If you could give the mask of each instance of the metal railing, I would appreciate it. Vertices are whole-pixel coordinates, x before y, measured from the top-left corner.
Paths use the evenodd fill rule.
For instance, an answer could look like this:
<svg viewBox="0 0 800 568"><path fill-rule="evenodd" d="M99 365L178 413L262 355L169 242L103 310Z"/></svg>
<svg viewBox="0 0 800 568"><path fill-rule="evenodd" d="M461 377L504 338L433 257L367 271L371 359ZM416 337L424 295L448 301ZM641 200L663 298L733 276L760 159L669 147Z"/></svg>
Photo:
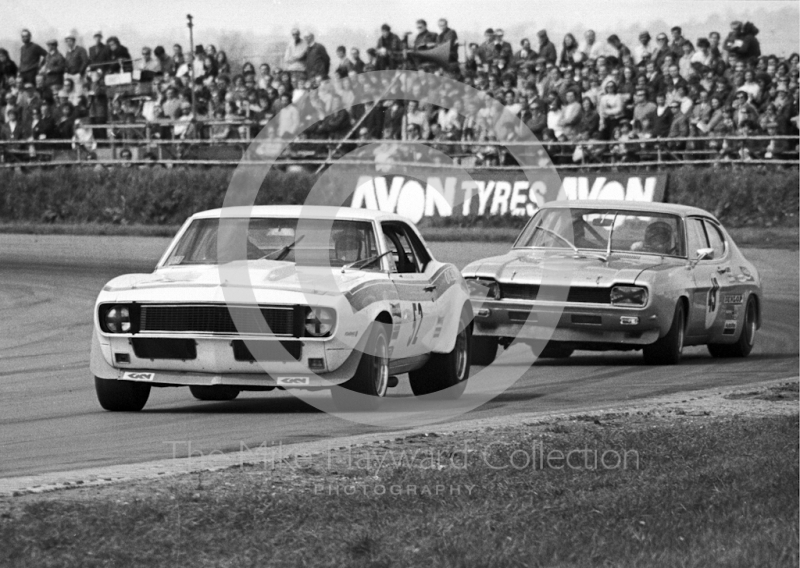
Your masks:
<svg viewBox="0 0 800 568"><path fill-rule="evenodd" d="M479 141L356 139L312 139L294 140L253 138L253 133L261 130L266 121L185 121L159 120L154 122L83 125L95 131L104 130L107 137L97 137L87 143L62 139L0 141L0 168L66 166L111 166L123 164L152 165L205 165L234 166L242 162L283 166L319 167L331 164L381 168L419 166L418 162L399 159L382 161L358 159L348 156L348 147L389 144L400 148L410 145L423 144L439 148L452 159L451 163L437 165L443 169L519 170L519 165L499 165L485 154L524 152L537 148L546 150L552 163L559 169L628 168L654 168L687 165L739 164L750 165L800 166L796 136L744 136L652 138L624 140L538 141L532 140ZM215 139L201 136L215 126L232 127L241 138ZM202 135L175 139L175 126L194 129L193 133ZM764 154L771 143L786 141L785 149L770 156ZM129 160L119 156L124 148L132 152ZM333 149L342 147L346 150L334 156ZM582 148L582 156L575 159L576 148ZM275 149L284 146L283 152L276 158ZM267 148L267 158L258 148ZM550 168L550 162L539 167Z"/></svg>

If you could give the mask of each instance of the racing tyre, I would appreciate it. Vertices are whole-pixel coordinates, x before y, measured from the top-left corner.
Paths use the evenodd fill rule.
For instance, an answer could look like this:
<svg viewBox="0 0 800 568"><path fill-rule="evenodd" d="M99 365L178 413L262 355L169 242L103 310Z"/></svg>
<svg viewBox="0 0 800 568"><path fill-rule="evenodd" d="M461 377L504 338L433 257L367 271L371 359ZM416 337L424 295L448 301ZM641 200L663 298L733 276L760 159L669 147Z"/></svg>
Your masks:
<svg viewBox="0 0 800 568"><path fill-rule="evenodd" d="M386 395L389 383L389 336L383 323L374 321L370 335L355 374L349 381L332 389L332 394L334 402L339 409L344 411L375 410L380 404L380 399Z"/></svg>
<svg viewBox="0 0 800 568"><path fill-rule="evenodd" d="M497 337L489 336L472 336L471 345L471 362L475 364L484 366L489 365L494 361L497 353L499 343Z"/></svg>
<svg viewBox="0 0 800 568"><path fill-rule="evenodd" d="M149 397L151 385L137 382L102 379L95 376L95 385L97 397L100 404L105 410L112 411L120 411L131 412L140 411L145 405Z"/></svg>
<svg viewBox="0 0 800 568"><path fill-rule="evenodd" d="M539 356L539 358L545 358L560 359L569 358L574 351L574 349L566 347L557 343L549 342L542 351Z"/></svg>
<svg viewBox="0 0 800 568"><path fill-rule="evenodd" d="M239 395L240 391L237 389L227 386L223 386L190 386L191 394L197 399L203 401L227 401L235 399Z"/></svg>
<svg viewBox="0 0 800 568"><path fill-rule="evenodd" d="M753 349L757 327L757 314L755 301L751 298L748 302L746 307L743 324L737 342L730 344L708 344L707 347L712 356L718 358L740 358L747 357Z"/></svg>
<svg viewBox="0 0 800 568"><path fill-rule="evenodd" d="M451 400L458 399L464 392L469 375L470 367L471 328L468 319L462 315L459 325L459 332L456 338L454 347L449 353L433 353L423 367L409 373L410 384L413 394L417 396L430 395L434 398L442 400L447 399Z"/></svg>
<svg viewBox="0 0 800 568"><path fill-rule="evenodd" d="M652 344L644 347L643 352L645 363L653 365L671 365L678 364L681 359L684 340L685 326L685 312L683 302L679 301L675 309L672 324L667 334Z"/></svg>

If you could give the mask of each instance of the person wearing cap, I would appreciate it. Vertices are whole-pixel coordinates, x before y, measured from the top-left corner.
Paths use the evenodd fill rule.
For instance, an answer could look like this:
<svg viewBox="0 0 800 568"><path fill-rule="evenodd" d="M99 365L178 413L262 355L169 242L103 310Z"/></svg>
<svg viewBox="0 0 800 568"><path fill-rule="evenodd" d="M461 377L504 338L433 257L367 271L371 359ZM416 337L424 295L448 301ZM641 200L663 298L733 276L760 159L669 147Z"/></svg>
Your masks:
<svg viewBox="0 0 800 568"><path fill-rule="evenodd" d="M35 78L43 64L45 58L48 52L43 48L32 41L32 36L29 30L23 29L21 35L22 45L20 51L20 62L18 70L22 83L35 83Z"/></svg>
<svg viewBox="0 0 800 568"><path fill-rule="evenodd" d="M651 41L651 37L648 31L644 31L638 35L639 43L634 49L632 55L635 65L642 65L646 60L653 58L658 48L655 44L656 43Z"/></svg>
<svg viewBox="0 0 800 568"><path fill-rule="evenodd" d="M95 43L89 49L89 64L92 69L102 69L102 66L110 60L108 48L104 42L102 33L99 31L94 34L93 38Z"/></svg>
<svg viewBox="0 0 800 568"><path fill-rule="evenodd" d="M375 47L376 55L375 66L376 70L398 69L403 60L403 46L402 41L396 33L392 32L388 24L381 25L381 32Z"/></svg>
<svg viewBox="0 0 800 568"><path fill-rule="evenodd" d="M549 39L546 30L542 29L537 34L539 41L539 57L545 59L545 61L554 65L558 58L556 46Z"/></svg>
<svg viewBox="0 0 800 568"><path fill-rule="evenodd" d="M71 79L74 83L76 91L80 94L82 87L83 75L87 68L89 63L89 58L88 54L84 48L76 44L76 40L73 35L69 35L64 39L67 47L64 54L65 62L65 78Z"/></svg>
<svg viewBox="0 0 800 568"><path fill-rule="evenodd" d="M291 74L293 84L297 85L301 81L305 79L305 65L304 61L308 47L305 41L301 37L300 30L296 27L291 30L291 39L288 43L283 58L283 68Z"/></svg>
<svg viewBox="0 0 800 568"><path fill-rule="evenodd" d="M45 77L45 86L59 85L63 84L63 80L66 67L66 61L64 57L58 49L58 43L56 39L52 39L47 42L48 51L42 67L41 72Z"/></svg>

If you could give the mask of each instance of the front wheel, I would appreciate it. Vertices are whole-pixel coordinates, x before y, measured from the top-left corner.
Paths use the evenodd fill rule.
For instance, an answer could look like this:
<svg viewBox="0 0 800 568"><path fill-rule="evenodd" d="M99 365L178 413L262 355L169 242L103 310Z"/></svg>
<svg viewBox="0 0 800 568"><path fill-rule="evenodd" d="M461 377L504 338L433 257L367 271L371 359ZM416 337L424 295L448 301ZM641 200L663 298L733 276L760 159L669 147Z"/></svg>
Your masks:
<svg viewBox="0 0 800 568"><path fill-rule="evenodd" d="M430 398L445 399L458 399L464 392L470 369L471 328L466 317L462 316L459 325L459 330L453 349L447 353L433 353L423 367L409 373L410 384L413 394L417 396L428 395L435 395Z"/></svg>
<svg viewBox="0 0 800 568"><path fill-rule="evenodd" d="M744 321L737 342L730 344L708 344L707 347L711 355L716 358L740 358L747 357L753 349L755 341L755 337L757 329L757 314L755 300L749 299L745 310Z"/></svg>
<svg viewBox="0 0 800 568"><path fill-rule="evenodd" d="M110 379L102 379L95 376L95 383L96 393L99 403L106 410L112 411L133 412L140 411L145 405L149 397L151 386L150 384L135 382Z"/></svg>
<svg viewBox="0 0 800 568"><path fill-rule="evenodd" d="M190 386L191 394L197 399L203 401L227 401L234 400L239 395L240 391L237 389L232 387L220 385L216 386Z"/></svg>
<svg viewBox="0 0 800 568"><path fill-rule="evenodd" d="M670 328L667 334L652 344L644 346L643 351L645 363L653 365L671 365L678 364L681 359L684 341L685 325L685 312L683 302L679 300L676 306L672 323Z"/></svg>
<svg viewBox="0 0 800 568"><path fill-rule="evenodd" d="M345 383L331 389L334 402L339 409L344 411L373 410L379 406L381 398L385 396L389 385L389 335L381 322L373 322L372 331L366 344L354 376Z"/></svg>

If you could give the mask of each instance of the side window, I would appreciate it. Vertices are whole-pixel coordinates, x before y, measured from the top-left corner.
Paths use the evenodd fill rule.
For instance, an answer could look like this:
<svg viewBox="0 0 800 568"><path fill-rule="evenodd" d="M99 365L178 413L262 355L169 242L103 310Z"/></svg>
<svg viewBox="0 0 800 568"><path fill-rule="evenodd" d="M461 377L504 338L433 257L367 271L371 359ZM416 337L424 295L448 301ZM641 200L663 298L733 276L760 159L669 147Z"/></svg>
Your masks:
<svg viewBox="0 0 800 568"><path fill-rule="evenodd" d="M396 272L403 273L416 273L420 272L416 256L412 247L402 227L395 224L384 224L382 227L385 237L387 247L391 252L391 256L396 268Z"/></svg>
<svg viewBox="0 0 800 568"><path fill-rule="evenodd" d="M403 229L406 235L408 241L416 259L419 272L424 272L426 267L431 260L431 258L418 236L411 228L406 225L403 225Z"/></svg>
<svg viewBox="0 0 800 568"><path fill-rule="evenodd" d="M694 218L689 218L686 222L688 242L689 251L688 252L689 259L695 259L698 257L697 250L703 248L709 248L708 241L701 220Z"/></svg>
<svg viewBox="0 0 800 568"><path fill-rule="evenodd" d="M719 228L713 223L709 221L705 221L704 224L709 241L710 247L714 249L714 259L720 259L724 257L726 250L724 238Z"/></svg>

